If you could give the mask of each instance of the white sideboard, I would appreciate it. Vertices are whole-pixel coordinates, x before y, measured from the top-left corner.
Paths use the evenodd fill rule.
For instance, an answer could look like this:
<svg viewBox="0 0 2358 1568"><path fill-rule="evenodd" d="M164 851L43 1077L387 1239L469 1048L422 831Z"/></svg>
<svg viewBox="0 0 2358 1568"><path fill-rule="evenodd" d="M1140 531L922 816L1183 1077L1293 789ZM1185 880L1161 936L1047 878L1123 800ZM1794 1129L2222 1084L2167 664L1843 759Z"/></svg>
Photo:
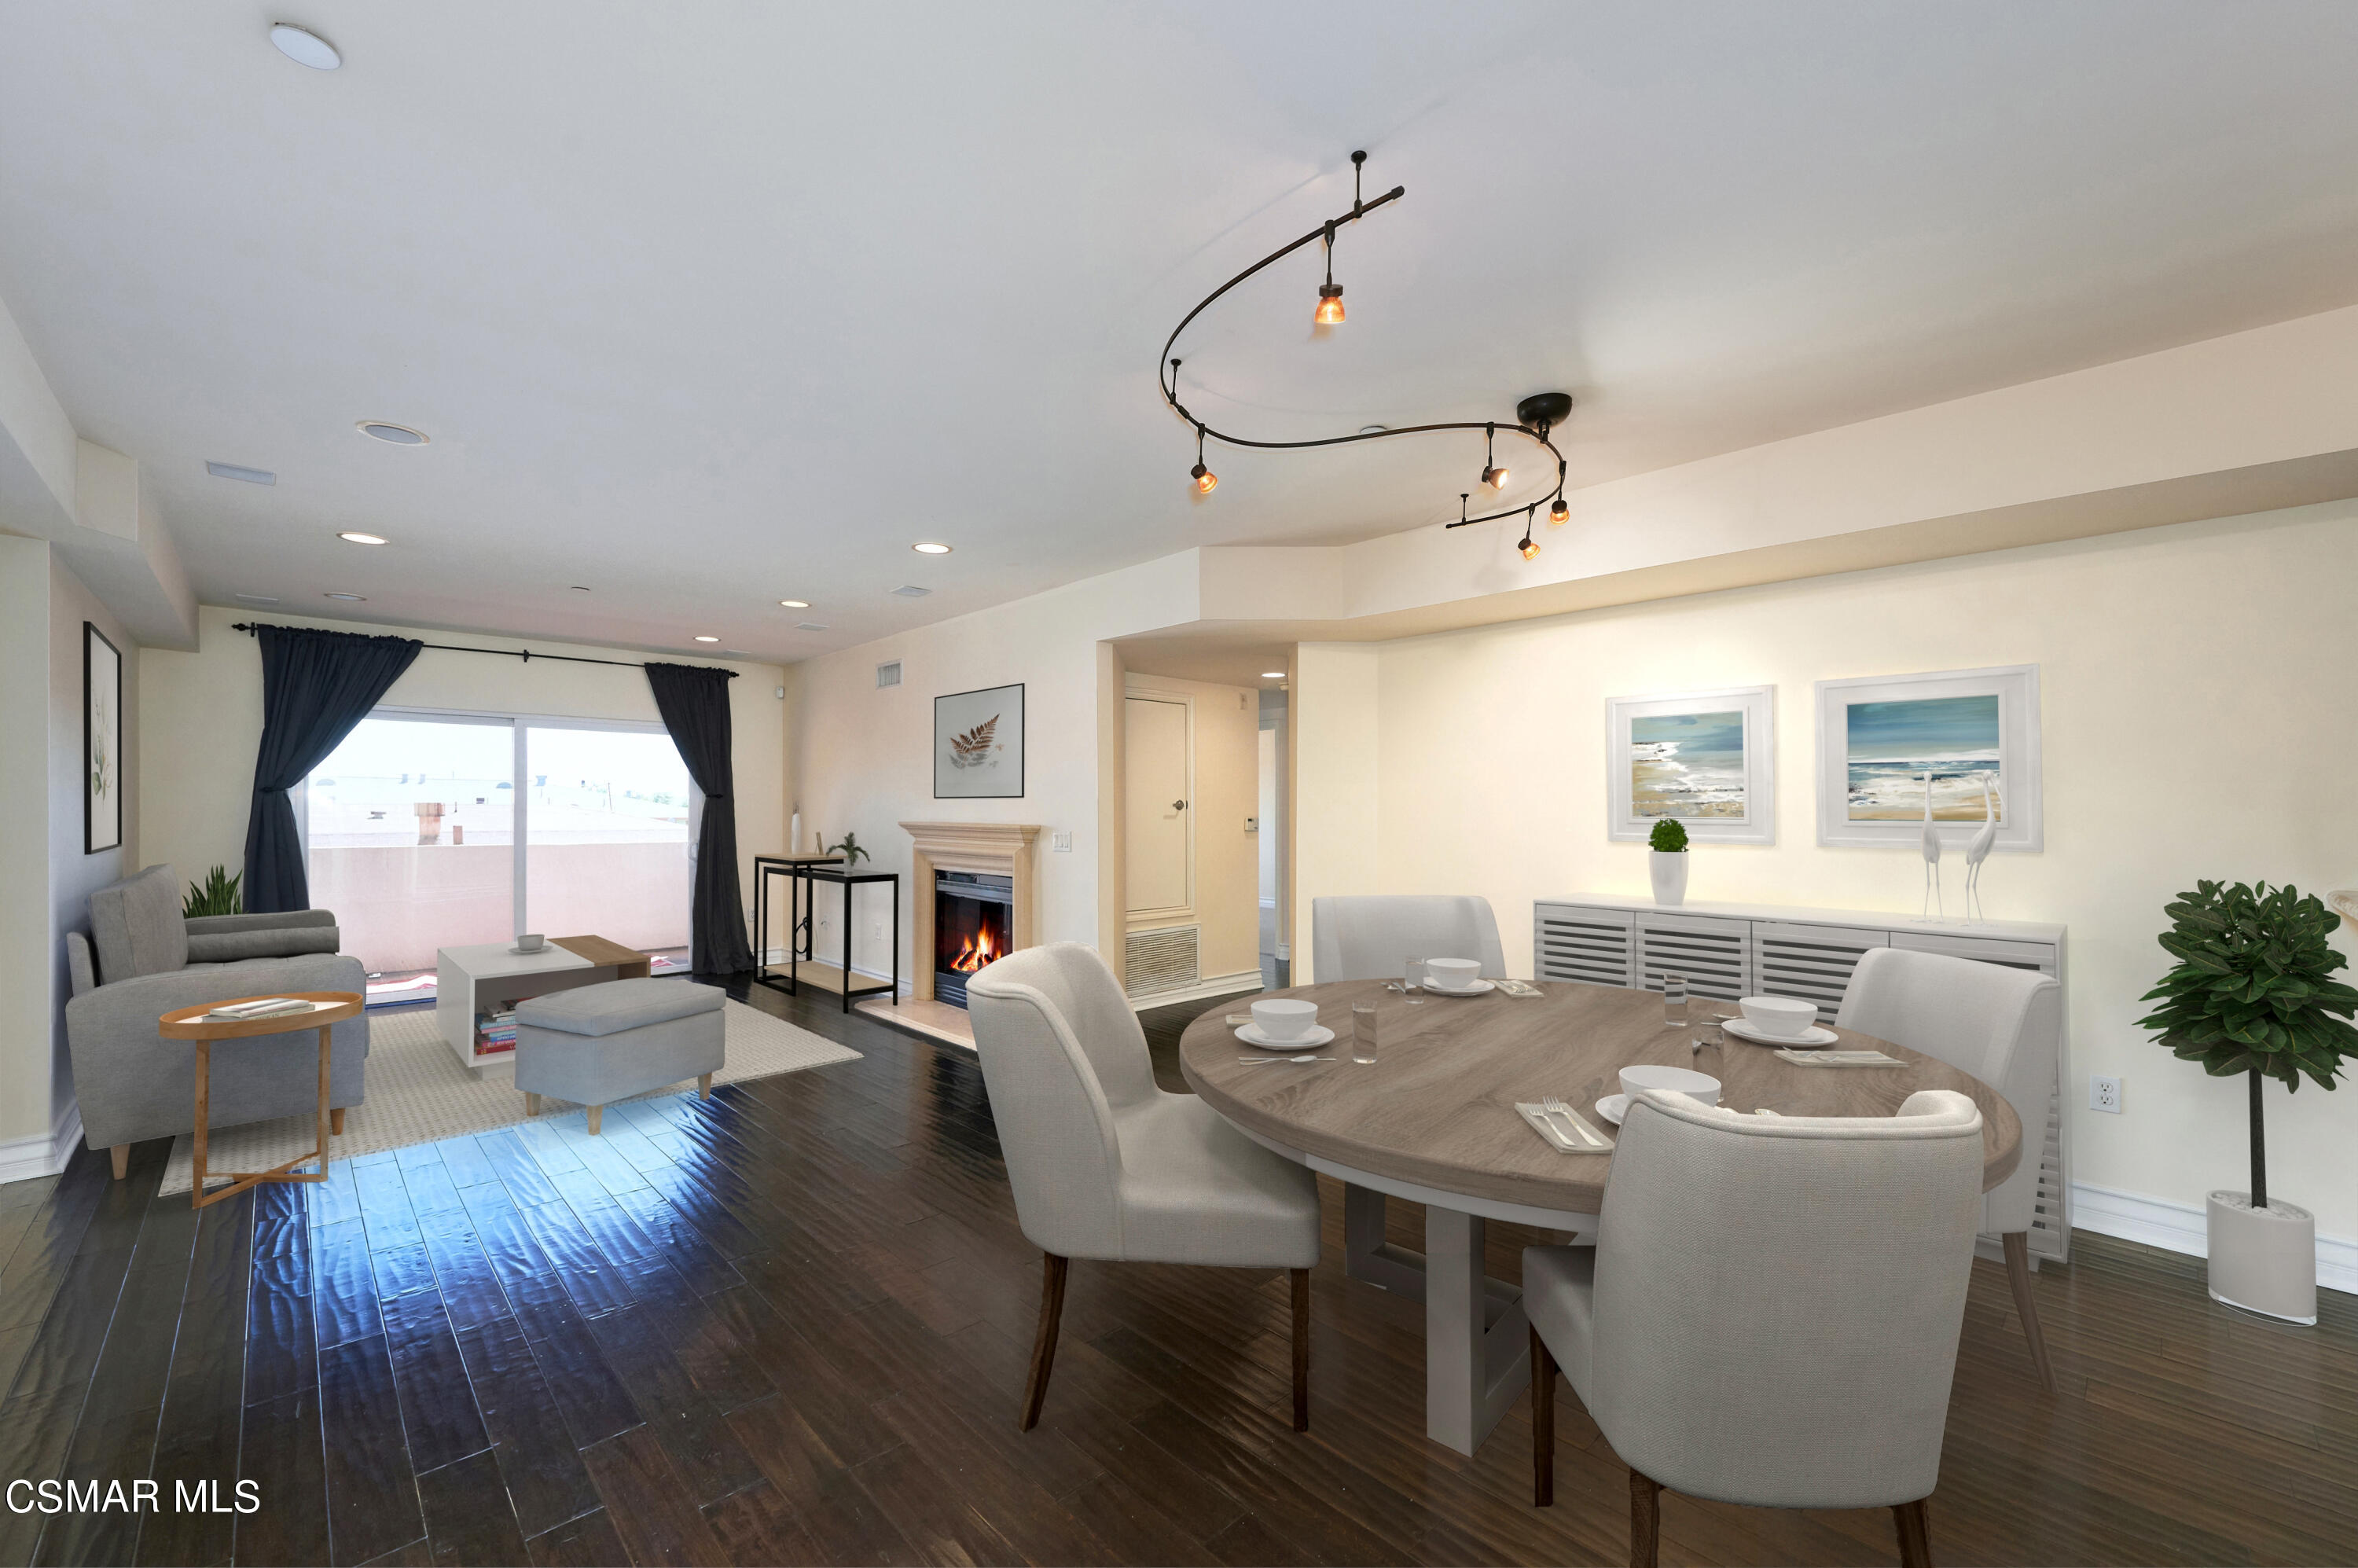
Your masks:
<svg viewBox="0 0 2358 1568"><path fill-rule="evenodd" d="M1666 909L1641 896L1574 894L1534 902L1533 946L1535 978L1660 989L1664 972L1685 976L1692 994L1726 1000L1764 994L1809 1000L1831 1022L1859 959L1867 949L1886 946L1942 953L2050 974L2066 986L2064 1039L2059 1051L2057 1083L2046 1107L2016 1107L2025 1127L2026 1156L2040 1160L2037 1214L2028 1244L2034 1256L2068 1260L2070 1230L2069 1133L2061 1101L2061 1085L2070 1081L2065 927L2035 923L1930 921L1870 912L1729 903L1691 903Z"/></svg>

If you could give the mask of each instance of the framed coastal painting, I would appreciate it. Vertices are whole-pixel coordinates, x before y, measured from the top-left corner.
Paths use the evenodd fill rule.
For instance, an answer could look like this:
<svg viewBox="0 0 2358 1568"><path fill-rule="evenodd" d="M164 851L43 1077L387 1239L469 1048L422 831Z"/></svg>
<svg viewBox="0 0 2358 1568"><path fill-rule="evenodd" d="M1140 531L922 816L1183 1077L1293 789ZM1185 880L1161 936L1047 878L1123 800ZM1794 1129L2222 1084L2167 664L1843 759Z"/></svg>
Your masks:
<svg viewBox="0 0 2358 1568"><path fill-rule="evenodd" d="M119 848L122 840L122 687L120 651L94 625L85 621L84 699L85 743L83 775L85 796L85 854Z"/></svg>
<svg viewBox="0 0 2358 1568"><path fill-rule="evenodd" d="M1923 824L1930 819L1943 840L1961 848L1994 818L1996 851L2029 852L2043 849L2038 665L2027 665L1897 676L1863 677L1818 683L1818 842L1831 847L1920 847Z"/></svg>
<svg viewBox="0 0 2358 1568"><path fill-rule="evenodd" d="M1644 841L1659 820L1671 817L1682 822L1692 841L1770 845L1775 836L1773 687L1762 686L1673 695L1614 698L1608 701L1608 838L1622 841Z"/></svg>
<svg viewBox="0 0 2358 1568"><path fill-rule="evenodd" d="M939 697L935 699L934 748L934 798L1015 798L1024 795L1024 685L1019 684Z"/></svg>

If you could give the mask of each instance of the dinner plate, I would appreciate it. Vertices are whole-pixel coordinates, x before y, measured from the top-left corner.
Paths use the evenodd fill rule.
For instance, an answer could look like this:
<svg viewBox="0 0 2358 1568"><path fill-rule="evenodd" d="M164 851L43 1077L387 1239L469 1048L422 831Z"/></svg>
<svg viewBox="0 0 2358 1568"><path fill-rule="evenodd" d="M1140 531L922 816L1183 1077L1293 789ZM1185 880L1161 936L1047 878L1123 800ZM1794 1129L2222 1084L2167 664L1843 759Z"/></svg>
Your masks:
<svg viewBox="0 0 2358 1568"><path fill-rule="evenodd" d="M1776 1047L1818 1047L1835 1044L1839 1037L1833 1031L1813 1026L1797 1034L1782 1036L1771 1034L1757 1028L1740 1016L1722 1021L1722 1029L1737 1038L1756 1044Z"/></svg>
<svg viewBox="0 0 2358 1568"><path fill-rule="evenodd" d="M1595 1108L1598 1115L1617 1126L1620 1125L1628 1105L1628 1097L1625 1094L1616 1093L1602 1098L1597 1101Z"/></svg>
<svg viewBox="0 0 2358 1568"><path fill-rule="evenodd" d="M1472 985L1460 989L1444 988L1433 984L1429 980L1423 983L1422 989L1424 993L1433 995L1466 997L1483 994L1496 989L1495 983L1487 979L1476 979Z"/></svg>
<svg viewBox="0 0 2358 1568"><path fill-rule="evenodd" d="M1300 1052L1332 1043L1336 1037L1333 1030L1322 1025L1314 1025L1303 1036L1282 1042L1266 1037L1256 1023L1248 1023L1233 1031L1238 1038L1259 1049L1279 1052Z"/></svg>

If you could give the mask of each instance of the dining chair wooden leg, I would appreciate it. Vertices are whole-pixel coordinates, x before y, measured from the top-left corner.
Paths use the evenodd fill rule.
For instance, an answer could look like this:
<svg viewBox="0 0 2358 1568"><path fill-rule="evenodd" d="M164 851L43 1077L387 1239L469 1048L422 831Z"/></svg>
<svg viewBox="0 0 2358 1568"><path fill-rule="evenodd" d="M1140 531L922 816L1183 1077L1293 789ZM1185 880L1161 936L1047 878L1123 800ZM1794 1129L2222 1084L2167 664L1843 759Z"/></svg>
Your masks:
<svg viewBox="0 0 2358 1568"><path fill-rule="evenodd" d="M1893 1506L1892 1509L1898 1536L1902 1568L1932 1568L1929 1535L1928 1500L1920 1499Z"/></svg>
<svg viewBox="0 0 2358 1568"><path fill-rule="evenodd" d="M1631 1542L1630 1549L1630 1568L1657 1568L1659 1547L1660 1484L1632 1469L1630 1473Z"/></svg>
<svg viewBox="0 0 2358 1568"><path fill-rule="evenodd" d="M1059 1325L1069 1260L1060 1255L1044 1254L1044 1272L1039 1320L1020 1425L1026 1432L1035 1426L1043 1403L1052 1367Z"/></svg>
<svg viewBox="0 0 2358 1568"><path fill-rule="evenodd" d="M2026 1232L2010 1232L2003 1235L2002 1241L2008 1276L2023 1332L2042 1385L2048 1393L2054 1393L2056 1386L2033 1297Z"/></svg>
<svg viewBox="0 0 2358 1568"><path fill-rule="evenodd" d="M120 1181L126 1178L131 1146L127 1143L110 1146L110 1152L114 1179Z"/></svg>
<svg viewBox="0 0 2358 1568"><path fill-rule="evenodd" d="M343 1134L345 1126L346 1108L332 1108L330 1112L330 1130L331 1135L340 1136Z"/></svg>
<svg viewBox="0 0 2358 1568"><path fill-rule="evenodd" d="M1547 1508L1552 1505L1554 1445L1553 1396L1556 1367L1538 1329L1530 1329L1530 1373L1531 1383L1531 1421L1533 1435L1533 1506Z"/></svg>
<svg viewBox="0 0 2358 1568"><path fill-rule="evenodd" d="M1291 1270L1293 1430L1300 1433L1307 1431L1309 1424L1309 1368L1310 1271L1303 1267Z"/></svg>

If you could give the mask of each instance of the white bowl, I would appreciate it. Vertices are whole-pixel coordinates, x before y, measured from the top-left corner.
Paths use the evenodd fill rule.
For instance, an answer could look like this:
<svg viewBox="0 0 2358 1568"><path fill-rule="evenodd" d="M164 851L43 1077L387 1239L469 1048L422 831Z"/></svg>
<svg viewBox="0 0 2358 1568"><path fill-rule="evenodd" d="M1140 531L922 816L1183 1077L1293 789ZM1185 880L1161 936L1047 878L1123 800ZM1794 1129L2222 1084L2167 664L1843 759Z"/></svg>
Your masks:
<svg viewBox="0 0 2358 1568"><path fill-rule="evenodd" d="M1481 977L1478 960L1457 958L1432 958L1425 961L1425 980L1436 989L1449 990L1463 990L1470 989Z"/></svg>
<svg viewBox="0 0 2358 1568"><path fill-rule="evenodd" d="M1618 1076L1622 1091L1633 1099L1644 1090L1654 1089L1683 1094L1707 1106L1717 1105L1722 1087L1719 1080L1705 1074L1674 1066L1648 1065L1622 1068Z"/></svg>
<svg viewBox="0 0 2358 1568"><path fill-rule="evenodd" d="M522 951L530 952L539 951L546 946L546 937L541 934L520 934L515 940L515 946Z"/></svg>
<svg viewBox="0 0 2358 1568"><path fill-rule="evenodd" d="M1763 1033L1787 1038L1799 1036L1815 1025L1817 1011L1815 1005L1806 1000L1763 996L1741 998L1739 1006L1747 1022Z"/></svg>
<svg viewBox="0 0 2358 1568"><path fill-rule="evenodd" d="M1314 1002L1288 998L1255 1001L1250 1005L1255 1023L1264 1036L1272 1040L1293 1040L1301 1038L1316 1025L1318 1008Z"/></svg>

